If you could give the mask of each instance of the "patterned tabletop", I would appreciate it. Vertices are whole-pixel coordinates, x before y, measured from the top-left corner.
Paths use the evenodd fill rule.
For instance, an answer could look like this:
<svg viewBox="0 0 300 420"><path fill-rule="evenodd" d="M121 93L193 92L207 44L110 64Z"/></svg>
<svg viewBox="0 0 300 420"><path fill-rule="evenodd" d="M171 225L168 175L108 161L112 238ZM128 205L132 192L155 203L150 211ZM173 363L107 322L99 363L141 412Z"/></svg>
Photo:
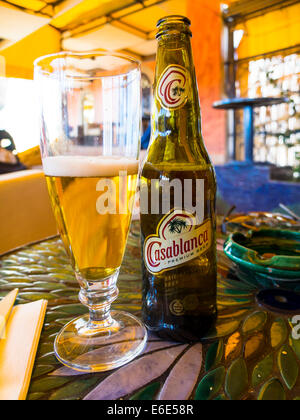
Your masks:
<svg viewBox="0 0 300 420"><path fill-rule="evenodd" d="M239 282L235 275L234 268L222 251L222 240L218 240L218 306L219 312L217 325L201 343L188 345L160 340L150 334L148 344L143 354L128 365L111 372L92 374L84 374L70 370L59 363L54 355L53 344L55 336L68 321L87 311L78 301L79 288L60 240L56 238L32 245L0 258L0 298L14 288L20 288L17 304L27 303L40 299L47 299L49 303L28 397L31 400L74 400L78 399L115 400L121 399L142 400L239 400L269 400L300 399L300 340L293 338L292 314L271 312L258 304L256 287ZM139 225L134 221L131 231L119 281L120 294L114 308L128 311L139 316L141 309L141 265Z"/></svg>

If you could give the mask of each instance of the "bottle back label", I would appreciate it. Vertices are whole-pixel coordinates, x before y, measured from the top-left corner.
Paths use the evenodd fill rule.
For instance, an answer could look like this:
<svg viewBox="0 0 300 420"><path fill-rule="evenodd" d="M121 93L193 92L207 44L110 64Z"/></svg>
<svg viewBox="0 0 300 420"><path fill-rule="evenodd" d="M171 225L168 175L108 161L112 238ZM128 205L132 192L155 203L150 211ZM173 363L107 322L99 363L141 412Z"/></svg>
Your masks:
<svg viewBox="0 0 300 420"><path fill-rule="evenodd" d="M163 108L168 109L176 110L182 108L186 103L188 99L190 87L190 76L189 71L185 68L181 66L177 65L169 65L162 74L159 80L157 87L156 96L159 100Z"/></svg>
<svg viewBox="0 0 300 420"><path fill-rule="evenodd" d="M187 211L173 210L163 218L157 228L156 235L152 235L146 238L144 245L144 256L145 264L149 272L155 275L168 271L199 257L207 252L212 247L212 223L210 219L199 226L199 224L194 216Z"/></svg>

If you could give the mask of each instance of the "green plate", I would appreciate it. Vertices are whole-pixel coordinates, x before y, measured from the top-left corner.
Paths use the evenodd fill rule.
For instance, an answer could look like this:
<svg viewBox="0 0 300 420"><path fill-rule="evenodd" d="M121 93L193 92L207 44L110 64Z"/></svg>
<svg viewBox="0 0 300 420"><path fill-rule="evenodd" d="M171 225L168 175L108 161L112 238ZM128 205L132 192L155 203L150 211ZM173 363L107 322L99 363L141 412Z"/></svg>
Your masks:
<svg viewBox="0 0 300 420"><path fill-rule="evenodd" d="M273 286L278 287L287 283L300 284L300 233L281 230L261 230L259 231L251 231L246 235L239 233L235 233L230 236L225 243L224 248L225 253L231 260L237 264L239 274L244 280L259 285L271 287Z"/></svg>

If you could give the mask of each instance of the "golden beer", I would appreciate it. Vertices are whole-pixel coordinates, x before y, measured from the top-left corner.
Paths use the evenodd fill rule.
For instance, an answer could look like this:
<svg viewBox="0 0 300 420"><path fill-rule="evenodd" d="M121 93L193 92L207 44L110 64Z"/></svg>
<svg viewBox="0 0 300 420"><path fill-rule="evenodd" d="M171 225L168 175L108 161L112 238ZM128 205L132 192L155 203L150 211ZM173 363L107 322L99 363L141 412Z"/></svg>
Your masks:
<svg viewBox="0 0 300 420"><path fill-rule="evenodd" d="M76 273L86 280L102 280L114 274L121 265L125 250L130 224L137 183L138 169L138 161L133 159L119 158L59 156L44 159L43 163L52 204L60 233L66 249L69 254Z"/></svg>
<svg viewBox="0 0 300 420"><path fill-rule="evenodd" d="M111 310L111 306L118 296L117 281L125 250L135 198L139 165L141 110L141 66L139 62L122 54L101 52L81 53L62 52L41 58L35 62L35 78L40 100L40 126L43 167L56 219L63 243L80 286L79 300L89 310L88 314L80 315L66 325L56 337L54 345L55 355L62 364L85 374L108 371L118 368L131 361L142 352L147 341L147 330L138 318L123 311Z"/></svg>

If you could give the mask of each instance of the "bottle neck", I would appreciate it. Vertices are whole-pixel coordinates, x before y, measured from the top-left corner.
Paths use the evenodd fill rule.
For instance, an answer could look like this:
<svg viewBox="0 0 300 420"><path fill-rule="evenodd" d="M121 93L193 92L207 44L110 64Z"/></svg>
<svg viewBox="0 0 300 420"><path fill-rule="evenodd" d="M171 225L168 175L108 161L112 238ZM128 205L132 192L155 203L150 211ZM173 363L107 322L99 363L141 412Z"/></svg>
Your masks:
<svg viewBox="0 0 300 420"><path fill-rule="evenodd" d="M155 99L156 107L155 117L162 115L171 114L176 119L182 114L189 118L194 130L194 135L201 134L201 119L199 99L198 89L191 45L191 37L187 34L180 34L174 35L170 34L159 38L155 82ZM186 89L185 93L181 92L183 96L187 94L186 101L173 108L161 103L160 96L158 91L159 83L166 70L169 66L182 67L186 78L186 85L181 79L179 84L180 88ZM171 86L176 88L178 78L176 73L174 76L175 83Z"/></svg>
<svg viewBox="0 0 300 420"><path fill-rule="evenodd" d="M198 89L194 64L193 59L190 37L189 33L177 33L164 34L159 39L155 80L154 89L154 105L152 117L152 144L158 139L165 139L167 143L166 148L171 147L176 148L178 145L180 151L183 146L185 156L178 156L178 153L173 154L176 158L185 161L193 162L200 159L203 154L203 143L201 131L201 116ZM168 157L172 160L172 154Z"/></svg>

